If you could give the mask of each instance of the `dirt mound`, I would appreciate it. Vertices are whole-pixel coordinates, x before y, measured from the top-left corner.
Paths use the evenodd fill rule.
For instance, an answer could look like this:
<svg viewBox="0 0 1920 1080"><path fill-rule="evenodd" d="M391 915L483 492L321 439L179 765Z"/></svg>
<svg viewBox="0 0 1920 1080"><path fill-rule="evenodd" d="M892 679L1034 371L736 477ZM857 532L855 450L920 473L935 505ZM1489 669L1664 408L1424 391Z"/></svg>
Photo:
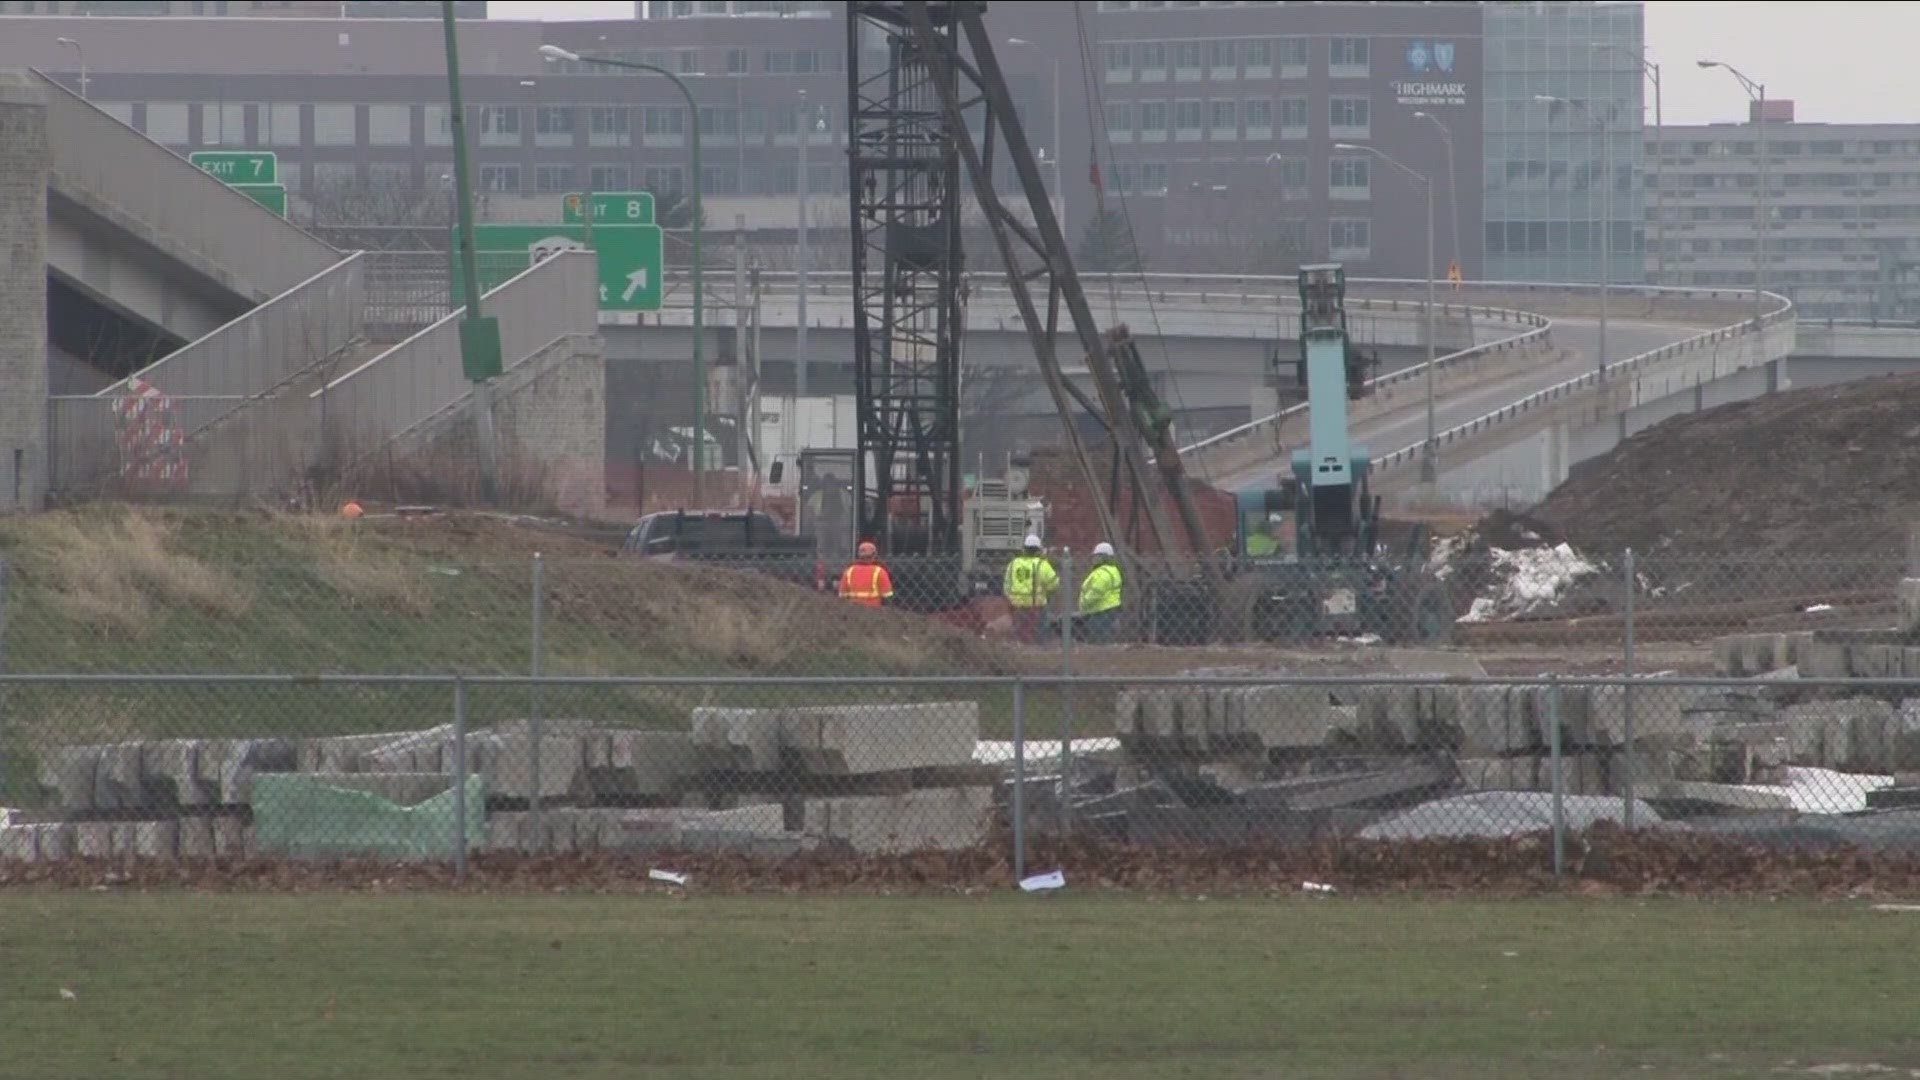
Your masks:
<svg viewBox="0 0 1920 1080"><path fill-rule="evenodd" d="M1896 565L1905 559L1908 531L1920 518L1920 375L1905 375L1785 392L1668 420L1628 439L1611 453L1584 466L1534 511L1536 518L1560 531L1587 556L1612 561L1628 546L1652 563L1736 559L1808 565L1838 562Z"/></svg>

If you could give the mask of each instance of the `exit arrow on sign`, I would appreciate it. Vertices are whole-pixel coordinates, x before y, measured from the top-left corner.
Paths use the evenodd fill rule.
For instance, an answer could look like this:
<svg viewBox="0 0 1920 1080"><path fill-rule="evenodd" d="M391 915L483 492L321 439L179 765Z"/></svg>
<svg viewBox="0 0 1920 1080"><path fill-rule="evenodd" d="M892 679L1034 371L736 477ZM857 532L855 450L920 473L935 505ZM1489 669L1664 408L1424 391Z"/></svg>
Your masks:
<svg viewBox="0 0 1920 1080"><path fill-rule="evenodd" d="M623 303L631 302L634 298L636 293L647 290L649 277L648 271L643 268L629 273L626 278L627 285L622 294Z"/></svg>

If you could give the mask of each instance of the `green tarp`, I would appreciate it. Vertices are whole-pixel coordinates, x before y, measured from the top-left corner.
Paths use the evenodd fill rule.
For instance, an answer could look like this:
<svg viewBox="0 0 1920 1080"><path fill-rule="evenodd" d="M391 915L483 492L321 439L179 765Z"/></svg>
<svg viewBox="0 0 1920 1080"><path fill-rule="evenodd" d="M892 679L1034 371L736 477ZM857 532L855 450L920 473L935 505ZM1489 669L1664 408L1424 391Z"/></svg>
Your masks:
<svg viewBox="0 0 1920 1080"><path fill-rule="evenodd" d="M456 792L450 783L447 791L414 805L404 806L377 795L330 785L318 778L300 774L256 774L251 795L257 846L262 851L302 857L377 857L403 859L452 858L458 847ZM484 778L474 775L466 783L466 839L469 850L481 847L485 833Z"/></svg>

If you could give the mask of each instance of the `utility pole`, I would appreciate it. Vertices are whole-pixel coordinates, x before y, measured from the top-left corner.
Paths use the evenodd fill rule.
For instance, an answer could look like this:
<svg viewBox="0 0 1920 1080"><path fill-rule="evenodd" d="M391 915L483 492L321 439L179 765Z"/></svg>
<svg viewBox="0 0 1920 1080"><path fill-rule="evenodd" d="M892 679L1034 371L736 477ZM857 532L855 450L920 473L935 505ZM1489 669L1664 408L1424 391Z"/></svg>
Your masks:
<svg viewBox="0 0 1920 1080"><path fill-rule="evenodd" d="M1612 128L1608 118L1594 111L1591 101L1547 95L1535 95L1535 101L1578 110L1587 118L1589 128L1602 140L1602 162L1604 177L1602 188L1602 232L1597 362L1597 379L1604 382L1607 376L1608 338L1611 275L1611 246L1613 198L1615 187L1612 147Z"/></svg>
<svg viewBox="0 0 1920 1080"><path fill-rule="evenodd" d="M1769 230L1768 213L1768 151L1766 129L1766 85L1750 78L1737 69L1723 62L1703 59L1696 62L1700 68L1722 68L1736 79L1752 100L1756 137L1758 188L1756 195L1756 237L1753 305L1753 317L1756 332L1763 316L1764 304L1767 234Z"/></svg>
<svg viewBox="0 0 1920 1080"><path fill-rule="evenodd" d="M757 471L752 465L753 458L748 420L748 361L745 214L736 213L734 220L734 278L735 382L737 397L735 412L737 428L736 434L738 473L742 494L749 496L748 505L757 479Z"/></svg>
<svg viewBox="0 0 1920 1080"><path fill-rule="evenodd" d="M1450 209L1450 264L1462 265L1464 274L1464 267L1461 263L1459 202L1458 197L1458 174L1456 170L1454 146L1450 128L1436 116L1430 113L1422 111L1414 113L1415 118L1423 118L1434 124L1441 134L1446 152L1449 181Z"/></svg>
<svg viewBox="0 0 1920 1080"><path fill-rule="evenodd" d="M450 126L454 147L454 174L458 204L461 254L460 264L464 287L465 314L459 326L463 373L474 385L474 405L480 442L483 496L490 502L498 495L498 463L492 404L492 380L502 372L503 363L501 338L497 318L484 317L475 246L471 176L459 67L456 25L453 0L441 0L449 94Z"/></svg>
<svg viewBox="0 0 1920 1080"><path fill-rule="evenodd" d="M809 371L808 342L808 296L810 289L809 194L807 148L812 133L814 109L803 88L799 92L802 101L801 114L797 122L799 143L796 187L798 196L798 284L796 313L795 408L799 408L798 400L808 395Z"/></svg>
<svg viewBox="0 0 1920 1080"><path fill-rule="evenodd" d="M1378 158L1414 181L1424 193L1426 208L1426 301L1423 321L1427 350L1427 360L1425 366L1426 422L1427 432L1421 463L1421 481L1427 483L1437 481L1436 366L1437 357L1435 280L1436 276L1434 240L1435 235L1433 185L1432 178L1409 167L1382 151L1370 146L1350 143L1335 143L1332 149L1349 152L1362 152Z"/></svg>

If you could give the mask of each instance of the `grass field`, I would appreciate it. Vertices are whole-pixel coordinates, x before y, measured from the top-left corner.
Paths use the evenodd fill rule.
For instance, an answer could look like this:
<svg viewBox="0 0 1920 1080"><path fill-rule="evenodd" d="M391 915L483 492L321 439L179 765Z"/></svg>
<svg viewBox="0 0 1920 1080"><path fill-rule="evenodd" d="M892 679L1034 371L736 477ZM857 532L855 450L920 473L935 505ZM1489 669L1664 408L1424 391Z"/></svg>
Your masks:
<svg viewBox="0 0 1920 1080"><path fill-rule="evenodd" d="M1191 1077L1718 1077L1835 1075L1828 1065L1920 1067L1918 916L1838 904L1649 902L1225 902L1059 898L1038 902L397 897L14 894L0 901L0 1076L54 1080L115 1076L226 1078L635 1078L1047 1077L1056 1080Z"/></svg>

